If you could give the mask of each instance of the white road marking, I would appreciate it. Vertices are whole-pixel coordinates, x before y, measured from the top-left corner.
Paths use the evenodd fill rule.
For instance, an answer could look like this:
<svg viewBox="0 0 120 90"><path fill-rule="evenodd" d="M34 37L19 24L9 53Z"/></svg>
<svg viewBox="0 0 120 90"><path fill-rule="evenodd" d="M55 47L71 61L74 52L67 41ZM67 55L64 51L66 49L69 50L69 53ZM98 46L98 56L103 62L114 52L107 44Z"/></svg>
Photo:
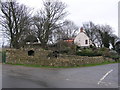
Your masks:
<svg viewBox="0 0 120 90"><path fill-rule="evenodd" d="M103 80L114 70L111 70L107 72L98 82L99 85L102 81Z"/></svg>
<svg viewBox="0 0 120 90"><path fill-rule="evenodd" d="M100 84L103 84L107 86L112 84L113 83L104 82L100 82Z"/></svg>

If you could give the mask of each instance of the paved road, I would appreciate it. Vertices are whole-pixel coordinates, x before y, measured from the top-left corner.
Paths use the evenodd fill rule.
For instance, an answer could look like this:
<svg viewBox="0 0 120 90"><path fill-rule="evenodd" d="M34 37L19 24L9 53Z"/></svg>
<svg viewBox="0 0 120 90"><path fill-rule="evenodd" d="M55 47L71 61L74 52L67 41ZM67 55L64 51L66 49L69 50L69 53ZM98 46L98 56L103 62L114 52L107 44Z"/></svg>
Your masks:
<svg viewBox="0 0 120 90"><path fill-rule="evenodd" d="M49 68L51 69L45 68L35 68L20 66L6 65L2 65L2 83L3 81L2 87L5 88L117 88L118 86L118 64L111 64L107 65L104 65L92 67L75 68L59 69L55 69Z"/></svg>

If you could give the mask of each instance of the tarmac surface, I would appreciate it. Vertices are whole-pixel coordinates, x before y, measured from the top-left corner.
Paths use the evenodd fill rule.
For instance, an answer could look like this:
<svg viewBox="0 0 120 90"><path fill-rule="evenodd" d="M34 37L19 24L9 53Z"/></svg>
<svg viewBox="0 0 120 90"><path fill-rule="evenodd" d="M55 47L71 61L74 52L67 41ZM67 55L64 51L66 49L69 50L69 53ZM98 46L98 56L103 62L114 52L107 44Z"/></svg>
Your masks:
<svg viewBox="0 0 120 90"><path fill-rule="evenodd" d="M89 67L71 68L37 68L21 66L11 65L3 64L2 67L2 88L118 88L118 64L112 64L104 65Z"/></svg>

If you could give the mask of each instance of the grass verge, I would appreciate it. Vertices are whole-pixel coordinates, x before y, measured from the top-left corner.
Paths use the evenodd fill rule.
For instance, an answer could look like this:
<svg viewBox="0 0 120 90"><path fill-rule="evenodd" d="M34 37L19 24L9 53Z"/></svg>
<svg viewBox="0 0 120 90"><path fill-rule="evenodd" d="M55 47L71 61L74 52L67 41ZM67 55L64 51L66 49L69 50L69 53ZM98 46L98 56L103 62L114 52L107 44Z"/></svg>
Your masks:
<svg viewBox="0 0 120 90"><path fill-rule="evenodd" d="M35 67L39 68L37 67L42 68L75 68L86 67L90 67L94 66L103 65L110 64L117 63L119 62L102 62L104 63L96 64L87 64L76 66L45 66L37 65L33 65L29 64L31 65L27 64L19 64L5 63L6 64L15 65L22 66L31 67Z"/></svg>

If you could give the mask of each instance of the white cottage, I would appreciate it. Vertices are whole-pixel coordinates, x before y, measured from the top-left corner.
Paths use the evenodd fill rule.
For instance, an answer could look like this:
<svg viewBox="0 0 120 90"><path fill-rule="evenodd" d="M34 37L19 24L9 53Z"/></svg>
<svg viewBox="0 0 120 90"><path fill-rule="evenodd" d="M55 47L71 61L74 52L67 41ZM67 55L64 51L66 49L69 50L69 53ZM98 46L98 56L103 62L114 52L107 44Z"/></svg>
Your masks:
<svg viewBox="0 0 120 90"><path fill-rule="evenodd" d="M75 44L80 47L90 47L88 46L92 45L92 43L88 36L86 35L84 30L83 29L82 27L80 30L80 33L76 36L74 40L74 44Z"/></svg>

